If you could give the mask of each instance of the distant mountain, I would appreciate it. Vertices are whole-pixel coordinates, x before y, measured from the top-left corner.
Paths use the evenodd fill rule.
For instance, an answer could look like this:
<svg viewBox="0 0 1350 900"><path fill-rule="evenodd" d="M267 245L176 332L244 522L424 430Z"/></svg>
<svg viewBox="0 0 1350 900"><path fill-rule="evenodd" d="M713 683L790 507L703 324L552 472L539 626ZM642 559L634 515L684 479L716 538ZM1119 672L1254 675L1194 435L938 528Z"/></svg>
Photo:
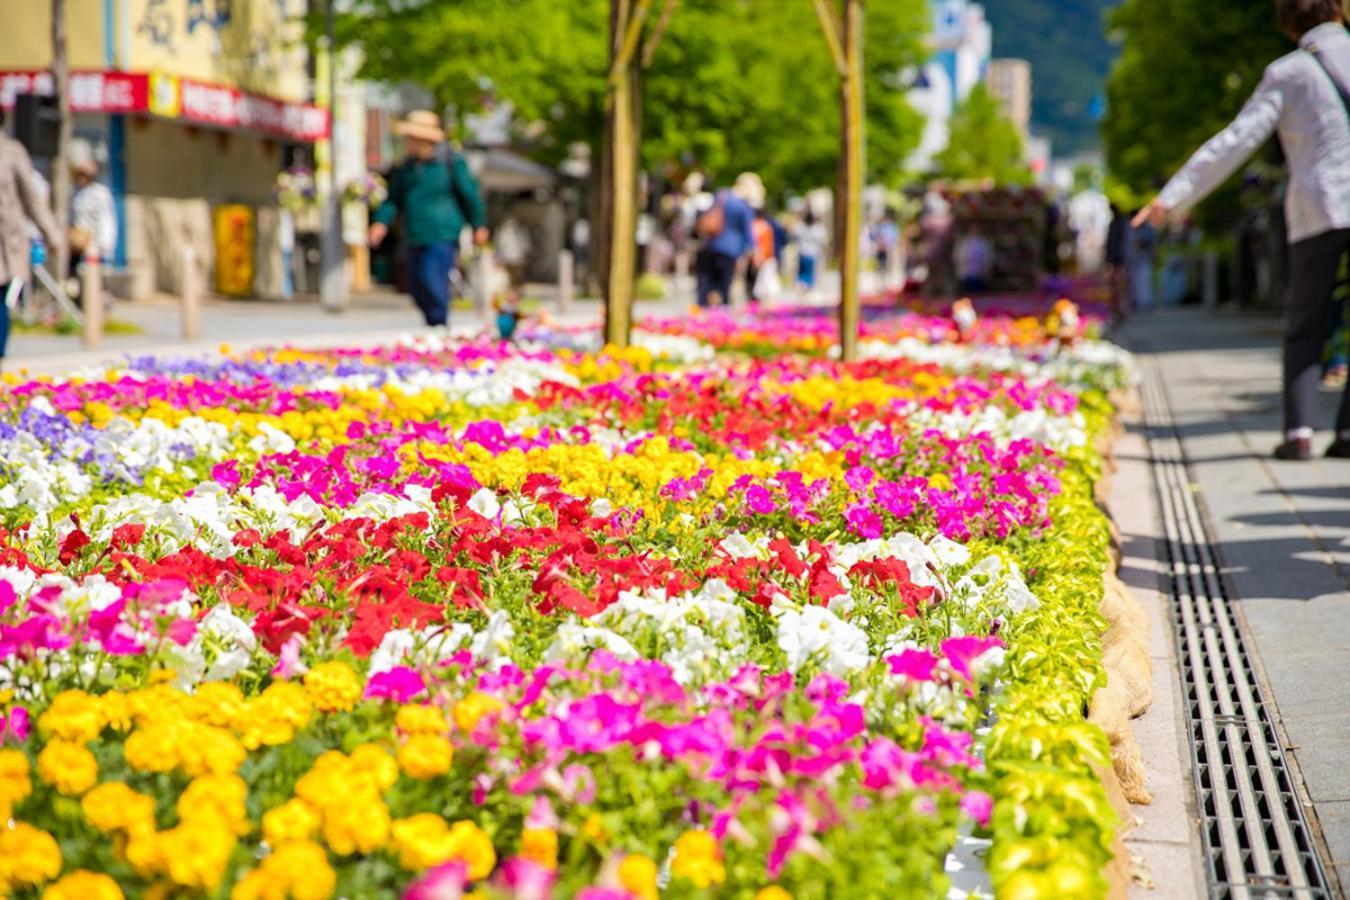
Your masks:
<svg viewBox="0 0 1350 900"><path fill-rule="evenodd" d="M981 0L993 29L993 56L1023 58L1033 63L1033 131L1051 136L1056 157L1098 147L1100 142L1092 107L1094 98L1104 94L1106 77L1117 50L1105 39L1104 14L1119 0Z"/></svg>

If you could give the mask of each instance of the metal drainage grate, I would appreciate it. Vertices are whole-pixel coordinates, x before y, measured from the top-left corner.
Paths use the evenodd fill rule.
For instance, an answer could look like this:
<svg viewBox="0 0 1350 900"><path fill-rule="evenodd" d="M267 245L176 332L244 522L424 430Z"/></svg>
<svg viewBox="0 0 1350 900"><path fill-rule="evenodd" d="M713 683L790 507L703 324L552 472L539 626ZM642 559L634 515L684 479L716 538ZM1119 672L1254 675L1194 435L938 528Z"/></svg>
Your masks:
<svg viewBox="0 0 1350 900"><path fill-rule="evenodd" d="M1211 898L1329 900L1332 894L1267 704L1250 661L1244 638L1220 572L1218 556L1194 493L1178 431L1173 421L1157 361L1147 359L1142 399L1151 457L1164 531L1173 618L1210 894Z"/></svg>

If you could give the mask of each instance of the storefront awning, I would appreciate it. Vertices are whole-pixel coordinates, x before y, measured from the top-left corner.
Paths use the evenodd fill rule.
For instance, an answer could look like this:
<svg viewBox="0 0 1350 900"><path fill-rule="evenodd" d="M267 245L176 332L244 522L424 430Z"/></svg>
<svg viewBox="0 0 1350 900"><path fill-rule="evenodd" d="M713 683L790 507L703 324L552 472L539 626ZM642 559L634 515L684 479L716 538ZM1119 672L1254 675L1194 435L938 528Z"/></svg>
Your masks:
<svg viewBox="0 0 1350 900"><path fill-rule="evenodd" d="M310 104L280 99L223 85L212 84L165 73L108 71L74 71L71 76L70 105L74 113L113 114L146 114L190 124L252 132L284 140L309 143L328 137L329 123L327 110ZM28 93L46 95L53 93L53 80L49 71L0 71L0 108L12 109L15 95Z"/></svg>
<svg viewBox="0 0 1350 900"><path fill-rule="evenodd" d="M555 171L504 148L465 149L466 159L485 191L497 193L518 193L527 191L552 189L556 184L558 177Z"/></svg>

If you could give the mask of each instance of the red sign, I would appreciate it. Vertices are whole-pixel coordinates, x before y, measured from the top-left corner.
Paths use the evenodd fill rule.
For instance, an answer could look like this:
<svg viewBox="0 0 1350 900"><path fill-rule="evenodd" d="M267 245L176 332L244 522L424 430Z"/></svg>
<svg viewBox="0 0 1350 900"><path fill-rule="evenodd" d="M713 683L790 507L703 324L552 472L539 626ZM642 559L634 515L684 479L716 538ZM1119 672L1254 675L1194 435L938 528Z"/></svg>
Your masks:
<svg viewBox="0 0 1350 900"><path fill-rule="evenodd" d="M131 113L143 111L147 108L147 76L142 73L81 71L71 73L70 90L70 107L75 113ZM12 72L0 73L0 109L13 109L15 95L30 93L49 96L54 89L51 73L46 71L36 72Z"/></svg>
<svg viewBox="0 0 1350 900"><path fill-rule="evenodd" d="M232 88L169 75L108 71L80 71L71 74L70 106L73 112L97 114L147 113L202 125L256 132L287 140L312 142L328 137L329 118L326 110L310 104L293 102ZM15 94L31 93L50 95L54 89L50 72L43 71L0 72L0 109L13 109Z"/></svg>

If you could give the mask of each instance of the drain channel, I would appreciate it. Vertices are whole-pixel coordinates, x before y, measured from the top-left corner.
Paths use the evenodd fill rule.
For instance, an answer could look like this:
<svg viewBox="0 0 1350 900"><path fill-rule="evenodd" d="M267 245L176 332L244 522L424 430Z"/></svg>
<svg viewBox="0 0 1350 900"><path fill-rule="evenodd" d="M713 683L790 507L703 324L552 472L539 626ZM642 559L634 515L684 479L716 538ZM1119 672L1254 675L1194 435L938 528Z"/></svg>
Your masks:
<svg viewBox="0 0 1350 900"><path fill-rule="evenodd" d="M1176 639L1210 897L1237 900L1289 899L1330 900L1332 894L1267 704L1253 668L1220 571L1218 555L1195 496L1177 428L1173 422L1159 365L1154 359L1140 358L1146 374L1142 388L1145 422L1164 535L1171 614Z"/></svg>

